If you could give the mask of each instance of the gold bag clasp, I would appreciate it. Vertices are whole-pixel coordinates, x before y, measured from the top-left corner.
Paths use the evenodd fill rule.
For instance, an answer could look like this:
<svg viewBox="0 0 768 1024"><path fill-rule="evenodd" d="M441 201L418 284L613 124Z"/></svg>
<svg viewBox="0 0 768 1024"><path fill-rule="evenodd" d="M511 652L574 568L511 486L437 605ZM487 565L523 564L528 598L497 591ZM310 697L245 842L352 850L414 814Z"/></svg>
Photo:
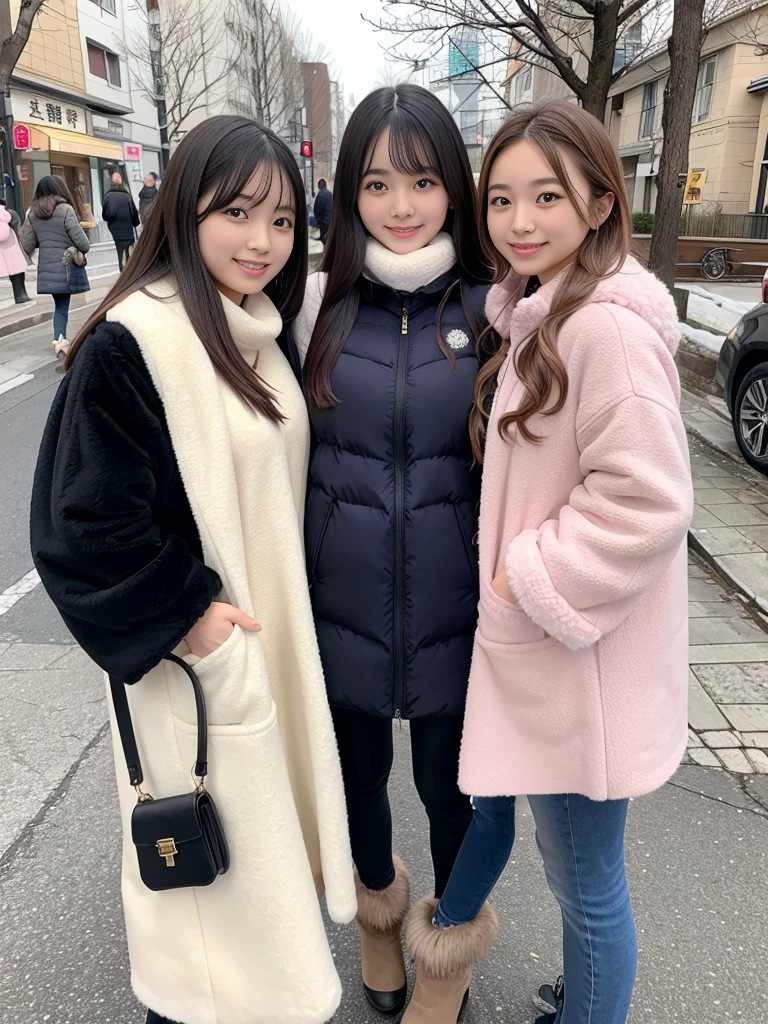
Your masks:
<svg viewBox="0 0 768 1024"><path fill-rule="evenodd" d="M166 867L170 868L175 866L175 857L178 852L174 838L165 838L157 841L156 846L161 857L165 858L166 862Z"/></svg>

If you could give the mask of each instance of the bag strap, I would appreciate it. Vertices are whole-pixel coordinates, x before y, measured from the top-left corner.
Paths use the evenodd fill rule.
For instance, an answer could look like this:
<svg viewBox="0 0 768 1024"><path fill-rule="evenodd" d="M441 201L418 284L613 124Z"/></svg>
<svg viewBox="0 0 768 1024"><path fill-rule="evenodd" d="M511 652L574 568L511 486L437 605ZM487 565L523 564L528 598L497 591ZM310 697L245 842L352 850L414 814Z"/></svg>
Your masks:
<svg viewBox="0 0 768 1024"><path fill-rule="evenodd" d="M110 675L109 680L115 714L131 785L137 787L143 783L143 773L124 683ZM197 757L193 770L195 775L202 780L208 774L207 753L207 714L203 690L197 675L189 665L176 655L169 653L164 658L177 665L186 673L193 687L197 714Z"/></svg>

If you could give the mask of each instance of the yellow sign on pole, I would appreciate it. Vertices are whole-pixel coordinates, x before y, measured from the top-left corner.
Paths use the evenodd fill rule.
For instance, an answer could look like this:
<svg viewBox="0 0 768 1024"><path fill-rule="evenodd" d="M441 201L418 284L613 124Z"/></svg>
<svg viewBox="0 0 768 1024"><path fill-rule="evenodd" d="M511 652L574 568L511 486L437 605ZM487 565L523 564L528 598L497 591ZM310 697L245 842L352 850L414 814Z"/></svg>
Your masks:
<svg viewBox="0 0 768 1024"><path fill-rule="evenodd" d="M696 171L689 171L688 173L683 204L690 205L702 203L703 192L707 174L706 170L700 170Z"/></svg>

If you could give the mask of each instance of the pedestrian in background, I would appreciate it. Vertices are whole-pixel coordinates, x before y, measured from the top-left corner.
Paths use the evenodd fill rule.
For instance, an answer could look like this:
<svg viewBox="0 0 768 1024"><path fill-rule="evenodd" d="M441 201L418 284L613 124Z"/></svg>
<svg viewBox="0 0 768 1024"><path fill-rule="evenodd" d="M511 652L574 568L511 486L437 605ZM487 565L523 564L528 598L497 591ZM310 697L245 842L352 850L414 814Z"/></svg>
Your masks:
<svg viewBox="0 0 768 1024"><path fill-rule="evenodd" d="M106 223L115 243L118 258L119 270L123 270L124 262L130 255L136 240L136 229L140 222L139 214L132 197L124 187L122 176L117 172L112 175L110 188L105 196L102 208L102 217Z"/></svg>
<svg viewBox="0 0 768 1024"><path fill-rule="evenodd" d="M459 753L478 598L476 524L480 474L473 469L468 424L479 360L477 341L485 324L483 309L491 270L482 257L476 218L477 196L465 145L450 113L434 94L413 84L375 90L355 109L343 136L336 175L331 231L320 273L309 278L305 303L296 326L315 441L307 506L306 541L316 626L343 769L353 853L358 873L358 912L364 992L373 1008L389 1016L402 1010L407 991L400 932L410 902L407 867L393 855L392 822L387 785L393 761L393 720L409 719L415 783L428 818L435 896L441 896L473 814L470 802L457 788ZM469 964L480 957L494 932L495 917L488 907L481 925L456 930L444 938L445 955ZM437 979L421 977L413 1000L431 1007L432 1020L447 1024L462 1004L466 992L446 993ZM470 949L465 932L479 933Z"/></svg>
<svg viewBox="0 0 768 1024"><path fill-rule="evenodd" d="M686 749L688 674L687 532L693 511L693 494L675 354L679 341L676 307L665 287L629 254L632 226L620 157L602 123L581 108L560 100L510 117L491 142L481 172L482 239L497 276L486 307L503 344L480 371L471 422L474 456L483 463L480 523L480 615L473 656L461 757L460 788L473 796L475 815L442 898L416 906L405 937L419 973L429 970L434 951L478 916L508 861L515 835L515 795L527 795L549 886L561 906L563 929L564 978L538 992L549 1009L536 1024L626 1024L637 967L637 937L625 870L624 835L629 801L658 788L674 773ZM405 1024L433 1021L418 1013L404 1017ZM445 978L461 978L455 964Z"/></svg>
<svg viewBox="0 0 768 1024"><path fill-rule="evenodd" d="M318 192L314 199L313 210L319 232L319 238L322 243L325 244L329 229L331 220L333 201L333 195L327 187L327 183L325 179L321 178L318 182Z"/></svg>
<svg viewBox="0 0 768 1024"><path fill-rule="evenodd" d="M68 350L67 330L71 296L91 290L84 264L84 255L90 250L90 241L80 225L77 201L72 195L64 181L56 176L46 176L38 183L30 209L22 227L21 238L22 247L29 257L38 247L37 293L52 295L55 306L53 321L53 342L56 354L60 358L66 355Z"/></svg>
<svg viewBox="0 0 768 1024"><path fill-rule="evenodd" d="M144 178L144 183L142 188L139 193L139 204L138 211L141 224L145 225L147 219L153 207L158 194L157 181L157 175L151 171Z"/></svg>
<svg viewBox="0 0 768 1024"><path fill-rule="evenodd" d="M306 200L295 158L280 137L243 117L219 116L192 128L173 153L156 205L125 271L80 332L67 359L68 372L54 400L39 455L31 512L32 550L42 581L75 638L96 663L128 689L133 723L153 794L166 797L188 789L198 713L183 670L163 659L171 652L195 665L207 704L209 784L222 818L231 861L229 870L206 887L153 891L142 883L130 824L136 802L114 718L112 724L124 835L122 889L134 992L149 1009L148 1022L318 1024L332 1018L342 994L317 896L324 887L330 917L343 923L355 915L355 892L339 763L313 626L302 540L309 434L304 396L287 357L283 324L293 319L302 303L308 260Z"/></svg>
<svg viewBox="0 0 768 1024"><path fill-rule="evenodd" d="M25 282L25 275L28 264L28 258L22 249L18 235L21 225L21 221L16 211L7 209L5 199L0 198L0 276L8 276L11 283L15 304L21 304L31 301L26 291Z"/></svg>

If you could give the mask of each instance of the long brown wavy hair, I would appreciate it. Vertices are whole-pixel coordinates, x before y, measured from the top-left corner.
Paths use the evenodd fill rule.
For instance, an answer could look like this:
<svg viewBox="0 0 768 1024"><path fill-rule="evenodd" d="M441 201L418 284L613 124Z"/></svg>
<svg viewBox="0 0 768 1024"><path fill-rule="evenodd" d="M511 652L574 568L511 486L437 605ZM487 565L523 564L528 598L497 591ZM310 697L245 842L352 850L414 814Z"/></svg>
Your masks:
<svg viewBox="0 0 768 1024"><path fill-rule="evenodd" d="M488 230L487 220L489 180L495 161L506 148L524 139L538 147L573 205L590 228L556 292L549 312L518 348L514 356L516 372L526 391L517 410L503 414L499 420L499 433L508 439L514 426L527 441L537 443L543 439L532 432L527 422L537 414L552 416L562 409L568 394L568 374L558 350L558 334L566 320L587 301L600 280L619 272L628 254L631 236L631 220L620 158L604 126L591 114L568 101L554 101L533 109L514 113L496 133L484 158L480 178L480 237L486 255L494 269L494 284L502 281L511 270L507 259L495 248ZM501 368L509 351L510 341L507 337L478 373L475 390L475 402L469 422L475 460L481 462L490 411L488 407ZM586 210L569 177L563 157L569 155L591 186ZM614 193L614 203L606 220L599 225L596 203L608 193Z"/></svg>

